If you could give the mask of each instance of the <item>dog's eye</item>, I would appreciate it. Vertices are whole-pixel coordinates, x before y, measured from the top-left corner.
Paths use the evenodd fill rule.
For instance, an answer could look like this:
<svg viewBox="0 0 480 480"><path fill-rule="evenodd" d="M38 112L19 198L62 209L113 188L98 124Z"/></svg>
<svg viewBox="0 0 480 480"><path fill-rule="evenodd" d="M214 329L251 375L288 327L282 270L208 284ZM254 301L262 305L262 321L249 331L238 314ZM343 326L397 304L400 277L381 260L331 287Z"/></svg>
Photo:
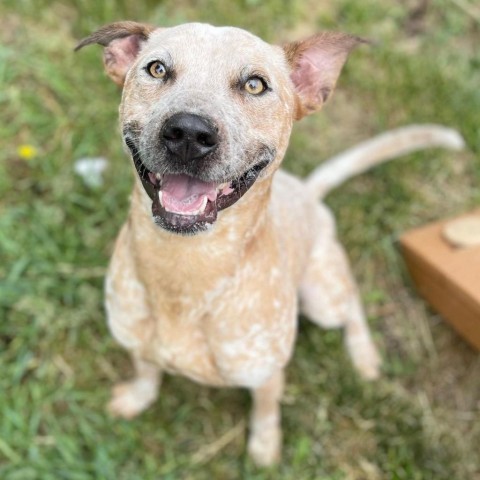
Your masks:
<svg viewBox="0 0 480 480"><path fill-rule="evenodd" d="M245 82L244 87L244 89L250 94L254 95L258 95L265 91L267 88L267 86L264 80L259 77L251 77Z"/></svg>
<svg viewBox="0 0 480 480"><path fill-rule="evenodd" d="M164 64L158 61L153 61L155 62L151 62L147 67L147 70L150 75L155 78L165 78L167 74L167 70Z"/></svg>

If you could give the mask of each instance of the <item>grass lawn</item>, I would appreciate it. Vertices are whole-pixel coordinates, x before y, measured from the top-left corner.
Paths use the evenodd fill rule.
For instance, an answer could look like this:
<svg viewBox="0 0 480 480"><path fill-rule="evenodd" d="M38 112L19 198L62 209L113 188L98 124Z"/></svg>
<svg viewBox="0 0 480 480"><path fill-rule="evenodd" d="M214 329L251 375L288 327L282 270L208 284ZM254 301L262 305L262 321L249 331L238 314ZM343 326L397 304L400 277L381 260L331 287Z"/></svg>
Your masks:
<svg viewBox="0 0 480 480"><path fill-rule="evenodd" d="M0 480L172 479L411 480L480 480L480 359L415 294L395 242L403 230L467 210L480 203L480 8L475 0L365 1L214 0L144 1L110 0L2 0L0 8ZM297 123L284 166L302 177L331 155L387 129L411 123L436 122L459 128L469 147L465 152L428 151L408 156L348 182L326 198L338 217L339 233L351 259L375 338L384 355L384 375L380 381L366 385L357 378L343 349L341 331L323 331L302 320L295 355L287 371L287 388L283 403L284 453L282 464L271 470L256 469L245 456L246 418L250 400L245 391L207 389L180 378L167 377L158 403L133 422L110 419L104 412L111 384L132 374L128 357L113 341L106 328L102 302L103 276L117 231L125 218L132 179L129 162L122 150L116 117L120 93L102 71L99 46L72 53L76 41L104 23L127 18L165 25L196 21L243 26L273 42L297 39L321 29L340 29L376 40L373 47L360 47L351 57L332 100L323 112ZM110 163L103 188L89 188L72 172L75 159L104 156ZM32 156L18 154L22 144L33 146Z"/></svg>

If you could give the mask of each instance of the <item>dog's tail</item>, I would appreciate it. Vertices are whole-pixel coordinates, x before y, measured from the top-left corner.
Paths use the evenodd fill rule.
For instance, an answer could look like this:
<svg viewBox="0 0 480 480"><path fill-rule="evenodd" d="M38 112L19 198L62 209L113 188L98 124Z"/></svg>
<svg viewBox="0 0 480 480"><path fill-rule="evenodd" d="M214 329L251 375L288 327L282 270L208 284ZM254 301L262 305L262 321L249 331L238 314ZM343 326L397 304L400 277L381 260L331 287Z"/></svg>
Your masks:
<svg viewBox="0 0 480 480"><path fill-rule="evenodd" d="M398 156L407 154L414 151L434 147L442 147L454 150L462 150L465 145L463 138L456 130L437 125L413 125L392 130L357 145L350 149L326 161L314 170L306 181L307 187L313 196L317 198L324 198L330 191L355 175L360 174L377 165L390 160Z"/></svg>

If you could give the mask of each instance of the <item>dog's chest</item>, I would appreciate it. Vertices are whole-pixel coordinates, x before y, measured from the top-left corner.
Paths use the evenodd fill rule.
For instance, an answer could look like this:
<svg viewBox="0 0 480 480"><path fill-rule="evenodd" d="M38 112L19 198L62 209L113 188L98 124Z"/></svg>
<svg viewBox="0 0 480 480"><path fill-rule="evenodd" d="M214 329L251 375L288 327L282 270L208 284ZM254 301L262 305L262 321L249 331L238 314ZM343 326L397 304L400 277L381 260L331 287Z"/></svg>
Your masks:
<svg viewBox="0 0 480 480"><path fill-rule="evenodd" d="M197 381L213 385L239 385L253 388L262 384L275 371L286 363L290 357L296 330L296 288L281 278L280 269L272 268L265 272L256 266L246 263L236 276L220 278L214 287L199 296L185 292L174 299L162 297L155 309L155 333L148 345L149 355L167 371L185 376ZM158 300L159 291L154 294Z"/></svg>
<svg viewBox="0 0 480 480"><path fill-rule="evenodd" d="M254 241L240 243L238 235L234 238L227 234L214 241L207 236L193 239L181 238L167 241L159 236L148 218L144 219L132 216L131 224L125 226L121 233L113 256L107 284L107 303L110 327L114 335L124 346L157 363L165 370L211 385L233 385L254 388L260 385L288 362L291 355L296 329L297 313L297 289L309 246L300 244L301 235L290 221L278 228L269 223L256 232ZM287 242L291 234L295 239ZM136 286L132 290L132 278Z"/></svg>

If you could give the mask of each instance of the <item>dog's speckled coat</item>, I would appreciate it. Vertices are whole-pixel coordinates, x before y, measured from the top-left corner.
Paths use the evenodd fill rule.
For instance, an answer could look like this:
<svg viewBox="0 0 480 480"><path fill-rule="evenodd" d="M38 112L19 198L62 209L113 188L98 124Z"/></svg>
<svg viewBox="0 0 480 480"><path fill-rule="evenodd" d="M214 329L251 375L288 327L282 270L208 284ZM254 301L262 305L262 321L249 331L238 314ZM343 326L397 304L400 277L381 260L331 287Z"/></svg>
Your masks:
<svg viewBox="0 0 480 480"><path fill-rule="evenodd" d="M79 47L96 42L106 47L104 59L107 72L118 84L124 85L120 114L122 131L133 124L138 135L142 162L155 172L162 169L163 153L155 147L160 128L173 114L184 111L212 118L221 133L218 161L206 169L205 178L237 177L255 164L255 151L264 144L277 154L250 189L238 202L219 213L216 222L206 231L186 237L163 230L152 221L151 202L137 175L129 215L118 237L106 281L106 303L109 325L115 338L131 353L137 371L135 380L116 386L108 409L113 413L130 419L155 401L162 371L178 374L208 385L246 387L252 391L254 402L248 451L259 465L268 465L279 459L281 440L279 401L283 386L283 370L292 355L297 325L298 305L314 322L326 327L345 326L346 342L355 366L366 379L378 377L380 360L369 333L344 251L337 241L333 217L303 182L277 169L285 153L293 121L320 108L331 94L348 53L361 40L337 33L323 33L283 48L270 45L244 30L193 24L164 29L128 22L121 22L104 27L80 43ZM272 91L255 98L232 86L241 73L266 76ZM173 81L161 82L146 73L145 66L156 59L168 64L175 73Z"/></svg>

